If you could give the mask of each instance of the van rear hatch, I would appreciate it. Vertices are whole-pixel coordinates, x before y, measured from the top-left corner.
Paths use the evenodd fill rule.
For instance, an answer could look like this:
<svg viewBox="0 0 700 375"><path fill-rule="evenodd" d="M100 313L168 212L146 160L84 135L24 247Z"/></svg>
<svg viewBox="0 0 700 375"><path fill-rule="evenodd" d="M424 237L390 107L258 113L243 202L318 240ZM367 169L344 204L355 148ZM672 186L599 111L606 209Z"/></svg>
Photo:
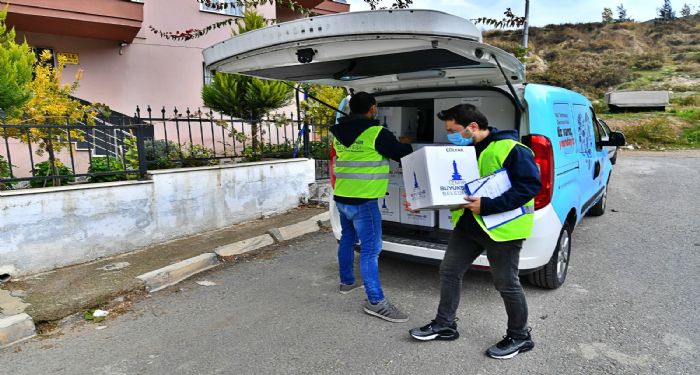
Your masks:
<svg viewBox="0 0 700 375"><path fill-rule="evenodd" d="M366 91L388 91L438 87L477 86L497 86L506 84L506 76L514 85L524 81L524 67L515 57L495 47L483 44L480 31L468 20L441 12L426 10L384 10L380 11L357 12L307 18L275 25L241 34L203 50L206 69L227 73L237 73L262 78L348 87ZM505 76L499 71L496 60L501 63Z"/></svg>

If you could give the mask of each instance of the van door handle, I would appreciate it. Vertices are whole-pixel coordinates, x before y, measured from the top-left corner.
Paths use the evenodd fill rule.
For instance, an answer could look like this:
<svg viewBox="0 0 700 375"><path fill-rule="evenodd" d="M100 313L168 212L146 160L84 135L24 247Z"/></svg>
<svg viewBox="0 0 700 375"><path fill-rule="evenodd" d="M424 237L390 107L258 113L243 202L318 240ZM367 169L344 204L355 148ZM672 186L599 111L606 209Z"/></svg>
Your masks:
<svg viewBox="0 0 700 375"><path fill-rule="evenodd" d="M596 161L595 163L594 170L594 174L593 178L596 179L600 174L601 169L601 165L600 161Z"/></svg>

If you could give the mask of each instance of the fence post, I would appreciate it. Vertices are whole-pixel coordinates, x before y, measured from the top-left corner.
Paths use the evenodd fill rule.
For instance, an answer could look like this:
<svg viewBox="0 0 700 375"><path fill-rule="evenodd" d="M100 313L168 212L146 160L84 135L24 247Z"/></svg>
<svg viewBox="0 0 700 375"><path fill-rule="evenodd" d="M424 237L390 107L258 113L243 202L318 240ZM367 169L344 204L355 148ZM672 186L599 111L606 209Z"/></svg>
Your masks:
<svg viewBox="0 0 700 375"><path fill-rule="evenodd" d="M140 119L140 109L137 105L136 120L136 135L139 171L139 179L142 180L146 179L147 169L145 154L145 149L144 130L145 124L142 123Z"/></svg>
<svg viewBox="0 0 700 375"><path fill-rule="evenodd" d="M311 156L310 151L310 138L309 129L310 129L306 116L304 116L304 120L303 124L304 128L303 134L304 150L304 155L307 159Z"/></svg>

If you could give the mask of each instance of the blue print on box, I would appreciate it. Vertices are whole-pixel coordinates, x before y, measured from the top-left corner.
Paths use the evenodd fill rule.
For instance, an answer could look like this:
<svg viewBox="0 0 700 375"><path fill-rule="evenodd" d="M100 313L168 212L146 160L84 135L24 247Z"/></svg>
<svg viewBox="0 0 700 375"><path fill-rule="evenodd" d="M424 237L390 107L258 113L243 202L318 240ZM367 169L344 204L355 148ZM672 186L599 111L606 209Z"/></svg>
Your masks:
<svg viewBox="0 0 700 375"><path fill-rule="evenodd" d="M462 181L462 177L458 172L456 160L453 160L453 171L452 180L455 181Z"/></svg>

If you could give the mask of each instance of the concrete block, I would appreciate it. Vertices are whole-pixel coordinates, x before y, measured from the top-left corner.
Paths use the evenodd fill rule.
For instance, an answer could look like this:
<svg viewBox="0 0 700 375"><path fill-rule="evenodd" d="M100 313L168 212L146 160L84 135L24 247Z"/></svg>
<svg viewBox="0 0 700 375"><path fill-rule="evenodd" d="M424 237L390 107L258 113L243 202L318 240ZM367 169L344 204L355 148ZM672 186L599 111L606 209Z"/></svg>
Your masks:
<svg viewBox="0 0 700 375"><path fill-rule="evenodd" d="M0 349L7 347L11 345L31 338L36 336L36 332L34 323L31 317L25 313L18 314L0 318Z"/></svg>
<svg viewBox="0 0 700 375"><path fill-rule="evenodd" d="M298 223L283 227L279 228L275 228L267 232L274 237L276 241L280 242L287 241L294 238L310 233L315 232L319 230L318 219L314 217Z"/></svg>
<svg viewBox="0 0 700 375"><path fill-rule="evenodd" d="M214 252L218 257L227 257L242 254L274 244L273 238L268 234L264 234L256 237L236 242L216 248Z"/></svg>
<svg viewBox="0 0 700 375"><path fill-rule="evenodd" d="M181 261L136 277L143 281L148 292L156 292L169 286L174 285L196 274L214 267L219 264L219 259L215 253L207 253Z"/></svg>
<svg viewBox="0 0 700 375"><path fill-rule="evenodd" d="M322 222L329 221L330 219L330 212L328 211L323 212L323 213L316 215L309 220L314 220L317 222Z"/></svg>

